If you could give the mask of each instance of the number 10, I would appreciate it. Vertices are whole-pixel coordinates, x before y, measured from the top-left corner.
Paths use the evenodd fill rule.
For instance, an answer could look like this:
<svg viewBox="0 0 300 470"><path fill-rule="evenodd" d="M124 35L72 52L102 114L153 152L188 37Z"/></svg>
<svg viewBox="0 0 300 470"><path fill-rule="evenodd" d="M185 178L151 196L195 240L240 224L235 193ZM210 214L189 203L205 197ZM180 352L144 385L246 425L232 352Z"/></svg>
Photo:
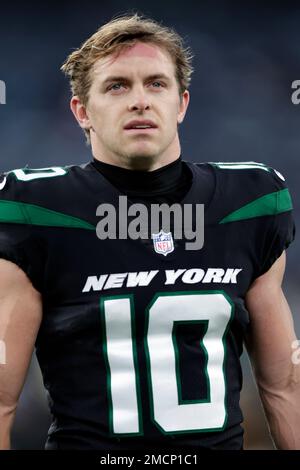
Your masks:
<svg viewBox="0 0 300 470"><path fill-rule="evenodd" d="M151 400L152 418L157 427L165 434L219 430L223 428L227 417L225 402L226 384L223 370L226 350L224 339L233 311L232 302L223 291L198 292L181 292L156 294L146 311L146 327L144 345L148 363L147 372ZM105 297L100 300L104 334L104 342L103 346L108 376L108 392L110 407L110 427L112 434L142 434L141 406L135 330L135 318L133 296L125 296ZM201 343L207 357L205 370L211 395L209 401L184 404L179 404L178 385L179 379L176 366L176 352L173 339L173 330L175 323L188 322L207 322L207 329Z"/></svg>

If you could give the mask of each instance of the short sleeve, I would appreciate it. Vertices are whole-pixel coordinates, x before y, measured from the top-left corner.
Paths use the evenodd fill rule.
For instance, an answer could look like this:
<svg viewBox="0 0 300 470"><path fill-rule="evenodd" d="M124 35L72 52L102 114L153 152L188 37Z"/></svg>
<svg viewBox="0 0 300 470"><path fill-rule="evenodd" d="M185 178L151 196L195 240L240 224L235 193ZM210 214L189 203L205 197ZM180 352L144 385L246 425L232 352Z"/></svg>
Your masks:
<svg viewBox="0 0 300 470"><path fill-rule="evenodd" d="M24 204L21 200L18 188L18 183L13 176L9 173L0 175L0 257L16 264L24 271L36 289L42 291L43 268L42 270L43 250L43 246L41 240L36 236L24 209Z"/></svg>
<svg viewBox="0 0 300 470"><path fill-rule="evenodd" d="M262 260L259 275L261 275L268 271L274 263L289 246L295 238L295 224L293 214L293 210L292 199L288 188L284 178L279 172L271 168L269 177L272 178L272 182L275 190L265 196L265 200L270 202L273 206L273 215L269 216L268 230L264 238L264 244L262 252Z"/></svg>

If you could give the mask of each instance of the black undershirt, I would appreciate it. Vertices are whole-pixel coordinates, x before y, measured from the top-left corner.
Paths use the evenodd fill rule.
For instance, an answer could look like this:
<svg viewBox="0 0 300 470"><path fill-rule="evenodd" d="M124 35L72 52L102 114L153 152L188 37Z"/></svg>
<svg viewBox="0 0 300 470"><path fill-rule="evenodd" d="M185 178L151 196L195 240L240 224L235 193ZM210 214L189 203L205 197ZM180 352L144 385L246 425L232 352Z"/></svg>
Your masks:
<svg viewBox="0 0 300 470"><path fill-rule="evenodd" d="M98 160L94 159L92 163L95 168L114 186L121 192L127 195L133 202L158 203L160 204L165 203L171 204L180 202L188 192L191 186L193 176L191 171L187 165L179 157L177 160L156 170L151 171L131 170L108 164Z"/></svg>

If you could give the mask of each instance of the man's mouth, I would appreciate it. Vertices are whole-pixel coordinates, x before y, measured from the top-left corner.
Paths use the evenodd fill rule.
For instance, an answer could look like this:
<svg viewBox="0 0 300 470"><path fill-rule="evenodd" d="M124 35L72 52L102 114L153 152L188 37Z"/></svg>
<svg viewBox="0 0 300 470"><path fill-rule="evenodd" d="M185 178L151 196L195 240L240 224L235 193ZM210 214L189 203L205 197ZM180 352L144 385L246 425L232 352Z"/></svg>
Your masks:
<svg viewBox="0 0 300 470"><path fill-rule="evenodd" d="M157 129L157 125L151 120L131 120L131 121L127 123L124 127L124 128L127 132L136 133L150 133L154 131Z"/></svg>
<svg viewBox="0 0 300 470"><path fill-rule="evenodd" d="M129 133L145 134L149 134L152 133L157 130L157 128L149 127L137 127L133 128L125 129L126 132Z"/></svg>

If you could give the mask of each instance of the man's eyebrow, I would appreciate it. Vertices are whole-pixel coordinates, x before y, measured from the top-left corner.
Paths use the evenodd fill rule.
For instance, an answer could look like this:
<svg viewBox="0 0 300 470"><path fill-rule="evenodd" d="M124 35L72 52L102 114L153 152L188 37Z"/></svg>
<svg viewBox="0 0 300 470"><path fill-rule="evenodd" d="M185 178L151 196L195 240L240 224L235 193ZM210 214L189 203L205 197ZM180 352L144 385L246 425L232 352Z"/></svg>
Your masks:
<svg viewBox="0 0 300 470"><path fill-rule="evenodd" d="M101 83L104 85L108 83L117 81L130 82L130 80L128 77L122 76L109 76ZM145 77L145 81L153 80L158 79L162 79L168 81L170 81L170 77L162 73L158 74L153 74L149 76Z"/></svg>

